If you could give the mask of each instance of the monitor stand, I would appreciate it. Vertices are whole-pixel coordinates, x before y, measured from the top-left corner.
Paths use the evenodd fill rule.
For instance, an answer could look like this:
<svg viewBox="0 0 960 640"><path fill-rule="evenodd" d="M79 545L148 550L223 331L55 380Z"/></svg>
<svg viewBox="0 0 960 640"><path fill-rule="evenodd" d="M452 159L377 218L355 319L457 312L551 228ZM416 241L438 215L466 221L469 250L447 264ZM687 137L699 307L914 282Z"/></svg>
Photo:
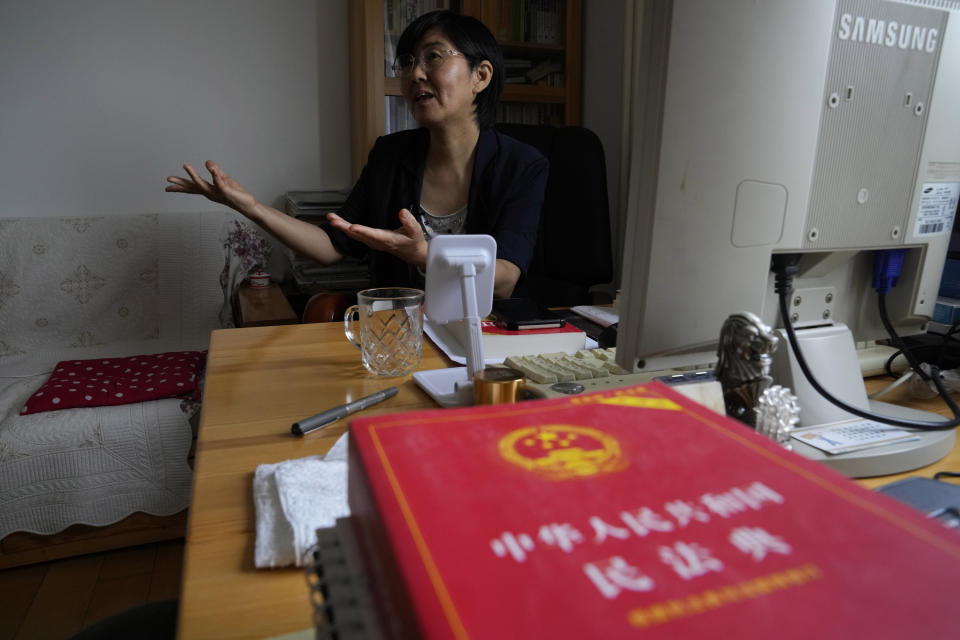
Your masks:
<svg viewBox="0 0 960 640"><path fill-rule="evenodd" d="M453 321L463 321L467 327L466 366L415 372L413 376L415 382L442 407L473 406L473 376L485 367L480 320L492 310L493 291L496 255L496 241L490 235L448 235L432 238L428 250L425 284L425 314L429 320L441 324Z"/></svg>
<svg viewBox="0 0 960 640"><path fill-rule="evenodd" d="M916 431L918 439L884 445L868 449L832 455L792 438L790 443L794 451L807 458L824 464L848 477L859 478L900 473L916 469L933 463L947 455L955 445L955 429L940 431ZM886 403L870 400L869 405L872 412L893 417L925 421L932 421L945 418L937 414Z"/></svg>
<svg viewBox="0 0 960 640"><path fill-rule="evenodd" d="M419 371L413 374L414 381L425 392L441 407L447 408L454 407L471 406L473 402L473 393L472 378L468 373L467 367L451 367L453 368Z"/></svg>
<svg viewBox="0 0 960 640"><path fill-rule="evenodd" d="M850 405L889 417L935 423L948 421L941 415L868 399L863 383L860 364L851 332L844 324L796 330L797 339L804 357L820 384L833 395ZM955 441L955 429L911 431L918 438L839 454L830 454L800 441L796 432L790 442L797 453L822 463L849 477L866 477L906 472L935 462L951 452ZM797 396L800 407L800 429L861 419L840 409L822 397L807 381L795 359L784 331L780 329L782 345L775 353L771 373L776 383L789 388Z"/></svg>

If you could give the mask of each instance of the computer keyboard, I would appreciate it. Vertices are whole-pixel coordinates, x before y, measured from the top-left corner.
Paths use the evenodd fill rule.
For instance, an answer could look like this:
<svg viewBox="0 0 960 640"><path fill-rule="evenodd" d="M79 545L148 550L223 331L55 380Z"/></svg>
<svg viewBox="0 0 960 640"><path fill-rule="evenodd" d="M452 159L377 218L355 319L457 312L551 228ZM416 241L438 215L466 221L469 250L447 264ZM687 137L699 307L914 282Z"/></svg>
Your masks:
<svg viewBox="0 0 960 640"><path fill-rule="evenodd" d="M589 350L585 349L572 354L554 353L507 357L503 365L523 372L528 396L539 398L553 398L618 388L647 382L656 379L670 385L676 390L718 412L724 412L721 386L711 371L666 371L628 372L615 363L616 348L601 348Z"/></svg>
<svg viewBox="0 0 960 640"><path fill-rule="evenodd" d="M617 388L644 383L656 379L671 385L674 389L719 412L724 412L722 388L711 371L660 371L628 372L615 363L616 347L579 350L572 354L560 352L508 357L502 365L521 371L525 376L525 384L528 398L555 398L570 395ZM880 345L859 345L858 353L861 357L861 367L865 375L875 375L881 358L884 363L893 349Z"/></svg>
<svg viewBox="0 0 960 640"><path fill-rule="evenodd" d="M550 385L560 382L607 378L613 375L628 374L615 361L616 348L582 349L571 355L563 352L518 356L511 356L505 359L504 364L520 371L533 383Z"/></svg>

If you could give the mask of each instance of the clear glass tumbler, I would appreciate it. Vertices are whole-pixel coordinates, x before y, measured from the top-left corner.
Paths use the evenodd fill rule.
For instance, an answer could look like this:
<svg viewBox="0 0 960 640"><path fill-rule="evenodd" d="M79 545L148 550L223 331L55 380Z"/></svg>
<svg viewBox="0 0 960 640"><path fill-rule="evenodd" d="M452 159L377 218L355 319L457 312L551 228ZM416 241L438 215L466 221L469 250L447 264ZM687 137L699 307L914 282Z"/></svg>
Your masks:
<svg viewBox="0 0 960 640"><path fill-rule="evenodd" d="M361 350L362 362L366 369L375 375L386 376L400 376L413 372L418 366L422 358L424 292L418 289L406 288L375 288L361 291L357 294L358 304L348 307L344 316L344 328L347 339Z"/></svg>

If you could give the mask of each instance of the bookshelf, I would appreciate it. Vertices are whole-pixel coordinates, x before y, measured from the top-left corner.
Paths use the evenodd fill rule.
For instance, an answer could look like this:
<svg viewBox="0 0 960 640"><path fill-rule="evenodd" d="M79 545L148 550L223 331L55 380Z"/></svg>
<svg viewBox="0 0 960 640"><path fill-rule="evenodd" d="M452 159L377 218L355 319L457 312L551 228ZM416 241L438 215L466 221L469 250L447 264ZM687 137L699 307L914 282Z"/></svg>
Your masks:
<svg viewBox="0 0 960 640"><path fill-rule="evenodd" d="M400 81L391 70L396 42L405 26L418 15L437 8L447 8L479 18L498 39L507 62L506 81L496 121L537 124L576 125L581 121L582 0L352 0L349 5L352 176L356 179L377 136L415 126L402 99Z"/></svg>

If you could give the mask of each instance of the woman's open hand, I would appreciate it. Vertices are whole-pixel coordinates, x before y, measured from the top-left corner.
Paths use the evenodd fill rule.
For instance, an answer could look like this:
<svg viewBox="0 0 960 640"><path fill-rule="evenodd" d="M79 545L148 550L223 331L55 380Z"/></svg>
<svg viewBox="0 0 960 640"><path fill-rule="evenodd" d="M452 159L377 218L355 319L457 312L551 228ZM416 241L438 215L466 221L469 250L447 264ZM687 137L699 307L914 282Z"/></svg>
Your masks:
<svg viewBox="0 0 960 640"><path fill-rule="evenodd" d="M428 244L419 223L408 209L401 209L399 216L401 226L395 230L379 229L357 224L353 224L333 213L327 214L328 220L333 227L341 230L353 239L363 243L373 250L387 252L414 266L425 267L426 263Z"/></svg>
<svg viewBox="0 0 960 640"><path fill-rule="evenodd" d="M196 194L202 195L214 202L225 205L245 214L252 211L257 200L236 181L224 172L212 161L207 161L205 165L213 179L212 183L201 177L191 165L185 163L183 167L189 177L171 176L167 178L168 185L164 191Z"/></svg>

